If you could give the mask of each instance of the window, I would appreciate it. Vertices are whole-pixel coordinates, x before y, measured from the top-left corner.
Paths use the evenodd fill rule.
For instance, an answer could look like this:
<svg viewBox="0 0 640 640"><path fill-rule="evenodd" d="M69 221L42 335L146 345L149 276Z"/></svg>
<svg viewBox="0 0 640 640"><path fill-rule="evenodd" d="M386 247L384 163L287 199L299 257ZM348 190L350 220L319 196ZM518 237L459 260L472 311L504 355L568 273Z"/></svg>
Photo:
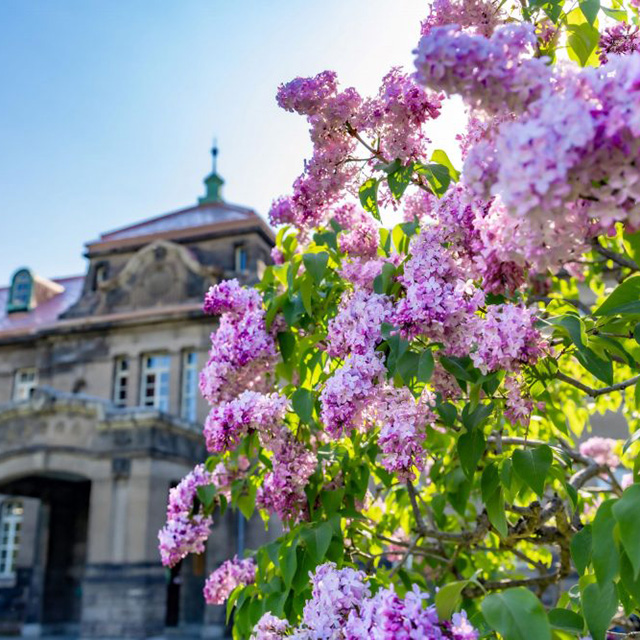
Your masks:
<svg viewBox="0 0 640 640"><path fill-rule="evenodd" d="M143 357L142 383L141 386L141 403L143 406L154 407L164 411L168 411L169 401L169 378L170 356L163 354L148 354Z"/></svg>
<svg viewBox="0 0 640 640"><path fill-rule="evenodd" d="M22 523L23 513L23 506L21 501L17 500L10 500L3 503L0 512L0 578L12 578L15 574L15 568L20 540L20 531Z"/></svg>
<svg viewBox="0 0 640 640"><path fill-rule="evenodd" d="M183 353L182 372L181 409L181 417L191 422L196 422L197 384L197 353L192 351Z"/></svg>
<svg viewBox="0 0 640 640"><path fill-rule="evenodd" d="M20 269L14 275L12 279L7 305L7 310L10 314L12 312L29 311L32 305L33 289L33 277L31 273L28 269Z"/></svg>
<svg viewBox="0 0 640 640"><path fill-rule="evenodd" d="M113 402L118 407L125 407L127 404L127 399L129 383L129 360L125 357L117 357L115 363L115 368L113 394Z"/></svg>
<svg viewBox="0 0 640 640"><path fill-rule="evenodd" d="M246 272L248 267L248 256L246 247L244 245L240 245L235 247L235 272Z"/></svg>
<svg viewBox="0 0 640 640"><path fill-rule="evenodd" d="M13 397L14 401L22 401L30 398L34 389L37 387L38 379L37 370L34 368L24 368L16 371L14 381L14 390Z"/></svg>

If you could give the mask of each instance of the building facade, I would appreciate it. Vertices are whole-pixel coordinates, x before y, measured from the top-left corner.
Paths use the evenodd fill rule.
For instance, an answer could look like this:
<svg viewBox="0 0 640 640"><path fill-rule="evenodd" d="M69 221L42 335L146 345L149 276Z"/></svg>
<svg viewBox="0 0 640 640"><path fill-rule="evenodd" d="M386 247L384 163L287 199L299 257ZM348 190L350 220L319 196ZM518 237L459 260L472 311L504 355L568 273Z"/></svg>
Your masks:
<svg viewBox="0 0 640 640"><path fill-rule="evenodd" d="M206 194L197 205L105 234L86 245L87 273L79 277L46 279L20 268L6 288L0 290L0 634L45 635L61 634L86 638L140 638L172 635L179 637L215 637L225 632L223 607L204 607L201 590L208 572L238 550L238 545L257 546L261 528L229 516L215 518L214 532L205 554L187 558L172 572L161 567L157 547L157 530L164 524L168 489L206 456L200 429L208 410L198 391L198 373L206 361L213 320L200 310L207 287L227 277L252 283L269 259L274 236L266 223L251 210L222 201L221 180L215 171L205 180Z"/></svg>

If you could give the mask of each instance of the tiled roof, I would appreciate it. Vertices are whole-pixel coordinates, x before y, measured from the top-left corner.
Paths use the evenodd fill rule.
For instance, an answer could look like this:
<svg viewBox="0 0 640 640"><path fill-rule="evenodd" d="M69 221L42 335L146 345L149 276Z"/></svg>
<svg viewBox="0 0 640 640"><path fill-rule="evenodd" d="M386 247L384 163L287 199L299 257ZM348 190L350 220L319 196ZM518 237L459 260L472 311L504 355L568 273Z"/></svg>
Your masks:
<svg viewBox="0 0 640 640"><path fill-rule="evenodd" d="M102 234L97 242L107 242L147 235L198 227L236 220L243 220L255 216L254 212L249 209L222 202L205 203L146 220L142 222Z"/></svg>
<svg viewBox="0 0 640 640"><path fill-rule="evenodd" d="M56 283L64 287L64 291L41 303L28 312L7 313L7 300L9 293L9 287L0 288L0 333L16 331L35 330L41 327L54 323L60 315L76 302L80 295L84 280L84 275L68 277L51 279Z"/></svg>

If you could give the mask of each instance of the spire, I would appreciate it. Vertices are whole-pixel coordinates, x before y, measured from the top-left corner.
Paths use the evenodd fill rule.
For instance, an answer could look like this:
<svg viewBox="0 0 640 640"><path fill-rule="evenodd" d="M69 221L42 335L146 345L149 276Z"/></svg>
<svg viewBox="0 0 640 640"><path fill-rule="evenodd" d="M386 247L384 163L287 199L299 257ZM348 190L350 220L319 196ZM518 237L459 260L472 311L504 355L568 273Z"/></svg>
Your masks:
<svg viewBox="0 0 640 640"><path fill-rule="evenodd" d="M217 142L214 138L213 146L211 150L212 158L212 172L205 178L204 183L206 187L206 195L198 200L199 204L212 203L217 203L222 202L221 188L225 181L217 174L217 161L218 151Z"/></svg>

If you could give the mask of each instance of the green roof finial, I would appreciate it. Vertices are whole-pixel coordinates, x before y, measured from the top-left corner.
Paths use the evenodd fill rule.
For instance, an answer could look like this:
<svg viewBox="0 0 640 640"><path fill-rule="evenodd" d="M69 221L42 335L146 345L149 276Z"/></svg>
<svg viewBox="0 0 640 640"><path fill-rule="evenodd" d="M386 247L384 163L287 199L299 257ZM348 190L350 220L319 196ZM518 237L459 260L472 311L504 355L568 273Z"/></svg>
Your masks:
<svg viewBox="0 0 640 640"><path fill-rule="evenodd" d="M199 204L212 203L217 203L222 202L221 188L225 181L217 174L217 164L218 148L215 138L211 152L213 159L213 165L212 172L206 177L204 181L206 188L206 195L198 200Z"/></svg>

